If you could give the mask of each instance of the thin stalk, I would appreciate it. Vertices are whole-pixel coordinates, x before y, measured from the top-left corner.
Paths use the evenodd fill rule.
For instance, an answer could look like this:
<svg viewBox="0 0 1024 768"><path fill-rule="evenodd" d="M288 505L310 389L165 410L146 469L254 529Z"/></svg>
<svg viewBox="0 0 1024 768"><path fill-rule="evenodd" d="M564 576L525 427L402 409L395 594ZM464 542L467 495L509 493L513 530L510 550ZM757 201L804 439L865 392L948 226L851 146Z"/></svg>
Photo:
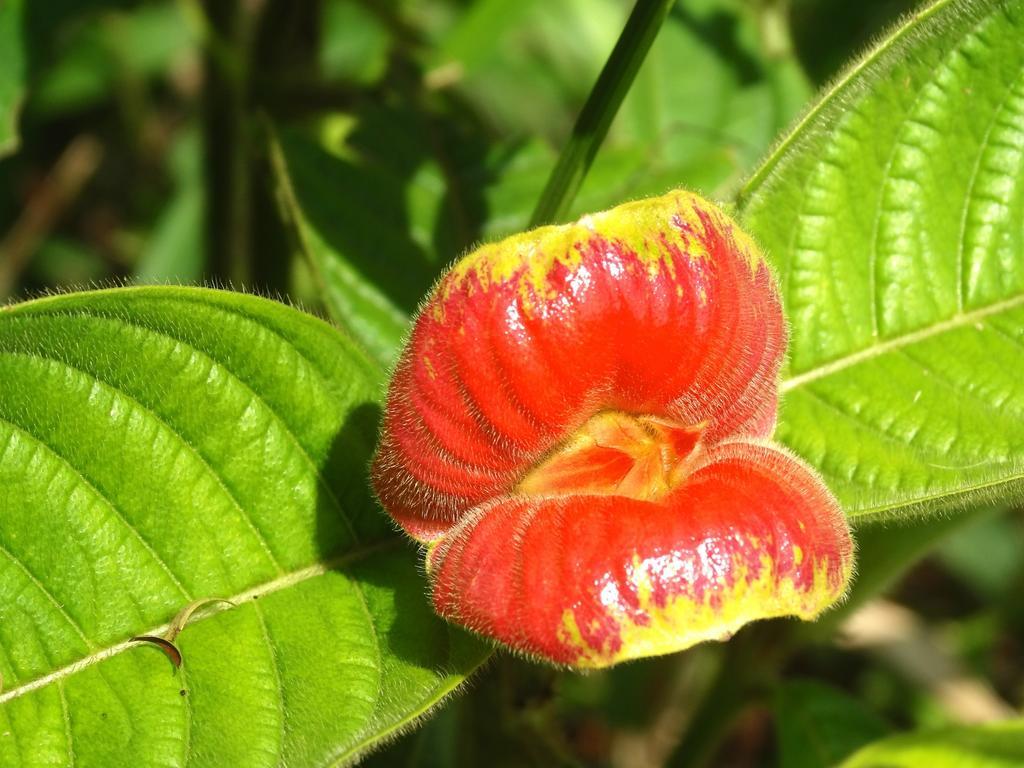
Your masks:
<svg viewBox="0 0 1024 768"><path fill-rule="evenodd" d="M621 34L580 113L568 142L562 152L531 218L531 227L558 221L565 217L618 110L674 1L670 0L638 0Z"/></svg>
<svg viewBox="0 0 1024 768"><path fill-rule="evenodd" d="M250 13L240 0L222 0L201 5L206 26L204 107L203 114L205 171L210 194L205 226L208 257L207 277L239 287L250 284L252 276L250 237L251 207L249 198L250 176L249 154L250 146L246 114L252 20Z"/></svg>
<svg viewBox="0 0 1024 768"><path fill-rule="evenodd" d="M769 621L747 627L724 646L719 665L705 694L698 704L679 742L665 764L670 768L699 768L708 764L740 715L750 706L762 702L777 680L785 661L794 651L794 621Z"/></svg>
<svg viewBox="0 0 1024 768"><path fill-rule="evenodd" d="M76 199L98 168L103 156L103 147L94 135L84 134L72 140L38 189L30 196L19 217L6 236L0 236L0 303L10 297L17 288L21 274L41 244L51 232L63 213Z"/></svg>
<svg viewBox="0 0 1024 768"><path fill-rule="evenodd" d="M675 749L667 764L672 768L695 768L706 765L730 727L747 703L744 686L739 680L735 669L723 668L700 704L689 723L683 739Z"/></svg>

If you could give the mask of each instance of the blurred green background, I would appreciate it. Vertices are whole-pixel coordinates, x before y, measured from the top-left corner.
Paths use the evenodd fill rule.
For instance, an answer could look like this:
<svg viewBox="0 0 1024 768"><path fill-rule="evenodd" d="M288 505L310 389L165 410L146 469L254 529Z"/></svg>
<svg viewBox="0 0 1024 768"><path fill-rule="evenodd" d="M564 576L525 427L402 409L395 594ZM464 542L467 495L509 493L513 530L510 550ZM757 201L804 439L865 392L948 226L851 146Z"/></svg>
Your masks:
<svg viewBox="0 0 1024 768"><path fill-rule="evenodd" d="M228 285L282 297L325 315L322 266L304 256L290 206L297 207L347 274L376 291L400 314L410 312L441 269L473 243L522 229L631 7L621 0L409 0L247 0L132 2L125 0L0 0L0 303L59 289L126 283L197 283ZM753 168L775 139L849 59L915 3L898 0L679 0L661 31L573 207L578 213L681 185L723 197ZM569 675L500 657L427 726L370 759L372 765L654 765L681 760L673 745L722 658L721 647L702 647L682 656L637 663L604 674ZM819 636L783 661L783 683L769 682L720 749L712 765L818 765L830 748L841 754L895 728L954 723L966 717L885 642ZM1020 707L1024 693L1024 524L1018 511L984 511L940 524L958 531L891 585L887 606L912 606L911 634L958 675L979 683L994 702Z"/></svg>
<svg viewBox="0 0 1024 768"><path fill-rule="evenodd" d="M5 299L52 288L123 280L153 282L231 281L317 303L278 214L264 141L267 128L301 136L303 157L328 178L317 191L325 209L351 226L340 237L356 262L390 262L404 255L422 260L429 276L475 241L523 228L559 150L631 7L621 0L429 2L244 0L137 2L123 0L3 0L0 101L24 102L18 118L19 147L0 136L8 156L0 161L0 291ZM736 183L843 61L908 6L908 1L862 2L689 0L676 4L614 125L575 207L581 211L683 185L714 195Z"/></svg>

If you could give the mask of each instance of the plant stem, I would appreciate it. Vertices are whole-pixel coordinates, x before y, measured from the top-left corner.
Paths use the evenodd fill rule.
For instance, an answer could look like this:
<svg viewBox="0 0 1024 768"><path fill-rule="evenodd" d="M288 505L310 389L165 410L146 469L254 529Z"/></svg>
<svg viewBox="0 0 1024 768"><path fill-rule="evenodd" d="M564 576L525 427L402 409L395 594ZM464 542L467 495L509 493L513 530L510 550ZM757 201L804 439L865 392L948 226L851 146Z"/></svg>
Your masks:
<svg viewBox="0 0 1024 768"><path fill-rule="evenodd" d="M210 194L205 226L208 258L207 276L240 287L251 283L252 267L250 260L249 139L245 113L248 90L249 49L252 21L240 0L224 0L205 5L207 28L203 122L204 126L205 168Z"/></svg>
<svg viewBox="0 0 1024 768"><path fill-rule="evenodd" d="M638 0L578 118L569 139L548 181L531 218L531 227L558 221L565 216L618 110L674 1L670 0Z"/></svg>
<svg viewBox="0 0 1024 768"><path fill-rule="evenodd" d="M281 255L289 251L271 191L270 169L255 117L271 95L273 86L308 81L314 71L318 37L318 3L293 3L288 0L221 0L202 4L206 14L200 18L205 41L207 81L204 96L205 169L210 193L206 229L209 258L207 276L216 281L273 294L287 292L291 264Z"/></svg>
<svg viewBox="0 0 1024 768"><path fill-rule="evenodd" d="M62 153L45 179L31 195L17 220L5 236L0 236L0 304L11 296L18 284L22 271L28 264L40 245L49 235L62 214L75 200L99 167L104 150L97 138L89 134L84 134L73 139Z"/></svg>
<svg viewBox="0 0 1024 768"><path fill-rule="evenodd" d="M760 702L775 683L786 659L794 650L794 623L785 621L768 621L747 627L726 644L713 680L689 722L681 740L665 764L671 768L695 768L706 765L738 716L749 706Z"/></svg>
<svg viewBox="0 0 1024 768"><path fill-rule="evenodd" d="M250 134L253 138L249 156L251 185L249 189L252 284L255 289L273 295L289 292L291 278L290 245L288 236L280 216L274 189L274 176L268 151L269 144L262 132L269 123L256 117L255 113L279 117L273 105L269 103L271 91L275 84L287 90L296 83L310 82L318 75L317 52L320 48L320 3L285 0L263 0L264 5L254 23L251 47L251 81Z"/></svg>
<svg viewBox="0 0 1024 768"><path fill-rule="evenodd" d="M705 765L745 703L744 691L747 683L745 679L745 665L736 663L738 654L729 652L723 655L718 669L710 686L687 725L684 736L666 763L671 768L694 768Z"/></svg>

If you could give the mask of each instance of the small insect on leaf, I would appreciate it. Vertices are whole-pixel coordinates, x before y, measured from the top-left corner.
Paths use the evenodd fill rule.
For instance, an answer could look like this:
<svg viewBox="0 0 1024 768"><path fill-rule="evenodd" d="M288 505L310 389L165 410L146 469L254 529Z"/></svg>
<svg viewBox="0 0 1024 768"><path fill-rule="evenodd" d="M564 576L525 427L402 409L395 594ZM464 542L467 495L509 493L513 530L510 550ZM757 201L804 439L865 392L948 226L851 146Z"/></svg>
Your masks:
<svg viewBox="0 0 1024 768"><path fill-rule="evenodd" d="M168 657L173 665L176 669L180 668L182 664L182 656L180 651L173 642L163 637L151 635L132 636L131 641L136 642L148 643L156 646Z"/></svg>

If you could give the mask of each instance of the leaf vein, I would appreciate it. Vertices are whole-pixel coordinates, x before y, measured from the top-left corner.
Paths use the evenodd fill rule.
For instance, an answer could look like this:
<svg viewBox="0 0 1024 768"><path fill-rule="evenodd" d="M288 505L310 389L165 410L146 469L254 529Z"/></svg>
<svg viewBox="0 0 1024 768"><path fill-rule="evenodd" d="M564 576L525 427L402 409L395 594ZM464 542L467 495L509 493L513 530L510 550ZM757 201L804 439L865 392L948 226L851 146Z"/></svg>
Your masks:
<svg viewBox="0 0 1024 768"><path fill-rule="evenodd" d="M283 590L338 569L369 556L395 547L403 542L398 538L390 538L371 544L364 544L361 548L310 565L248 589L227 599L224 603L212 604L189 622L194 623L231 609L227 604L239 605ZM0 695L0 705L73 675L138 646L137 641L125 640L90 654L40 677L3 691ZM166 623L134 634L162 636L171 626Z"/></svg>
<svg viewBox="0 0 1024 768"><path fill-rule="evenodd" d="M843 416L856 425L868 432L873 433L885 441L891 443L900 448L915 448L911 444L894 436L872 422L868 421L858 414L845 409L816 392L810 389L804 389L802 393Z"/></svg>
<svg viewBox="0 0 1024 768"><path fill-rule="evenodd" d="M24 561L4 546L0 544L0 552L21 571L35 588L56 608L58 612L85 644L87 649L92 650L96 647L85 631L81 624L71 616L63 605L46 585L28 567Z"/></svg>
<svg viewBox="0 0 1024 768"><path fill-rule="evenodd" d="M132 321L126 318L101 312L80 311L72 313L60 313L60 318L77 316L102 320L169 339L219 367L232 377L238 384L250 393L256 402L260 403L279 424L302 458L313 471L320 490L331 502L346 525L355 543L360 540L348 512L343 507L307 448L302 444L292 427L275 408L232 368L206 350L201 349L189 340L145 324ZM304 354L290 341L277 331L246 314L223 307L218 307L218 311L223 311L249 321L279 339L301 359L324 381L324 377L309 357Z"/></svg>
<svg viewBox="0 0 1024 768"><path fill-rule="evenodd" d="M1000 119L1006 107L1015 94L1014 89L1024 76L1023 70L1007 89L1006 94L993 114L981 141L965 194L961 218L957 252L957 310L962 313L965 302L967 290L966 282L967 278L965 267L968 220L975 188L982 165L987 153L994 129L1002 126Z"/></svg>
<svg viewBox="0 0 1024 768"><path fill-rule="evenodd" d="M70 713L63 681L58 681L57 686L61 707L64 729L68 758L68 766L71 768L75 765L75 757L72 726L71 722Z"/></svg>
<svg viewBox="0 0 1024 768"><path fill-rule="evenodd" d="M875 211L872 218L871 249L868 260L867 276L868 280L868 295L871 303L870 314L872 338L880 338L880 321L882 298L878 291L878 272L881 259L880 254L880 243L885 200L889 189L888 183L893 174L893 166L901 148L912 145L903 134L907 127L919 124L934 132L934 127L923 123L915 122L914 114L928 92L928 86L936 82L932 79L920 87L910 107L906 112L907 116L900 127L900 132L893 144L877 186L878 190ZM915 186L919 186L919 180L914 179Z"/></svg>
<svg viewBox="0 0 1024 768"><path fill-rule="evenodd" d="M198 462L223 492L255 538L258 544L278 572L283 574L283 568L273 552L268 541L250 512L244 508L235 494L229 487L224 477L217 471L199 448L152 407L132 394L110 382L103 379L96 373L82 369L58 358L37 352L0 350L0 354L15 357L24 357L54 364L84 376L110 392L125 399L146 413L148 417L161 426L181 444Z"/></svg>
<svg viewBox="0 0 1024 768"><path fill-rule="evenodd" d="M273 674L274 684L277 695L275 702L279 723L279 738L273 762L280 763L283 755L287 731L287 708L285 702L286 698L276 649L271 638L262 609L258 603L254 600L253 605L254 612L260 627L262 639L268 650L270 663Z"/></svg>
<svg viewBox="0 0 1024 768"><path fill-rule="evenodd" d="M1024 422L1024 412L1016 408L1005 408L1002 403L992 403L976 392L969 386L961 386L945 372L926 363L906 350L900 350L896 352L928 373L932 379L945 388L961 396L965 395L996 416L996 421L1001 421L1007 417L1016 422Z"/></svg>
<svg viewBox="0 0 1024 768"><path fill-rule="evenodd" d="M192 600L191 594L161 555L147 540L113 500L108 496L76 466L52 446L20 425L0 415L0 422L8 425L14 430L40 446L69 469L88 490L105 505L136 539L155 562L165 573L186 600Z"/></svg>
<svg viewBox="0 0 1024 768"><path fill-rule="evenodd" d="M1009 312L1024 305L1024 294L1019 294L1009 298L922 328L869 346L804 371L783 381L780 386L780 391L784 393L804 386L809 383L835 374L846 369L875 359L890 352L978 322L987 317L1004 312Z"/></svg>

